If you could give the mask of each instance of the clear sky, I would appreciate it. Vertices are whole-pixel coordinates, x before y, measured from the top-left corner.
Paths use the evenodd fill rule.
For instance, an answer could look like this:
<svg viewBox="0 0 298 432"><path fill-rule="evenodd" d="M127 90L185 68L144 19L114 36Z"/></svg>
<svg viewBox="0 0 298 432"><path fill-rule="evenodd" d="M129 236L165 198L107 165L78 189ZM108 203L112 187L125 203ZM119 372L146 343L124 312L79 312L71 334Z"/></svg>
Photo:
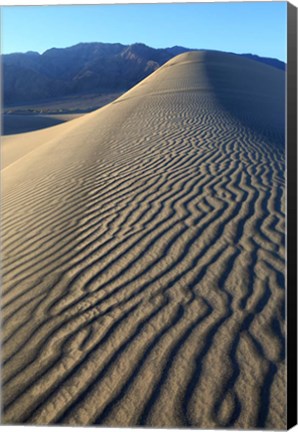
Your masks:
<svg viewBox="0 0 298 432"><path fill-rule="evenodd" d="M140 42L156 48L162 48L178 45L190 48L213 49L238 53L251 53L274 58L286 61L286 2L249 2L235 3L161 4L73 6L20 6L2 7L2 53L37 51L41 53L52 47L66 47L81 42L118 42L125 44Z"/></svg>

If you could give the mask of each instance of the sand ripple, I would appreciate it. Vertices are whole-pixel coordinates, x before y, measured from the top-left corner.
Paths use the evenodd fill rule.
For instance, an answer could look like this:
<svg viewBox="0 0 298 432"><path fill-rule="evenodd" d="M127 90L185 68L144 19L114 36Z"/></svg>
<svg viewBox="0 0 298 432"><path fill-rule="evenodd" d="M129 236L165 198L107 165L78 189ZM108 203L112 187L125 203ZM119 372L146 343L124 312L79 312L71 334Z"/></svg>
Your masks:
<svg viewBox="0 0 298 432"><path fill-rule="evenodd" d="M286 424L284 315L285 201L283 114L284 72L253 61L219 53L189 53L175 58L115 102L81 118L51 129L23 135L24 142L31 143L29 150L9 156L11 163L2 172L4 198L2 207L3 227L3 406L5 423L175 427L284 428Z"/></svg>

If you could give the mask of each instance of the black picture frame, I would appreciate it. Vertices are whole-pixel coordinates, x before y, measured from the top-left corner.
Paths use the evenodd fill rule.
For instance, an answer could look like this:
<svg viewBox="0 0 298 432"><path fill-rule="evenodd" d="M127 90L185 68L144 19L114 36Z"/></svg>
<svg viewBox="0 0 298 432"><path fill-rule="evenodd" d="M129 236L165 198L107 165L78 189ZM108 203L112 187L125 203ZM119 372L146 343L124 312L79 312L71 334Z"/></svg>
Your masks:
<svg viewBox="0 0 298 432"><path fill-rule="evenodd" d="M287 96L287 407L288 411L287 425L289 429L297 424L297 8L292 4L288 2L287 7Z"/></svg>

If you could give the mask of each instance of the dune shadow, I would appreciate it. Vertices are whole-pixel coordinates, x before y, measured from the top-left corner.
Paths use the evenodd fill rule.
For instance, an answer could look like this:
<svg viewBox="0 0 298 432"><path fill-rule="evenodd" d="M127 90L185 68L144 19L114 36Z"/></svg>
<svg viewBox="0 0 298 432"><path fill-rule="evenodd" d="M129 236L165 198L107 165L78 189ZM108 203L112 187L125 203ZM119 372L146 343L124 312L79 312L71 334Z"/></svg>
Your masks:
<svg viewBox="0 0 298 432"><path fill-rule="evenodd" d="M261 64L254 60L248 59L244 59L240 62L236 55L214 52L205 52L205 66L210 86L214 89L214 95L221 106L231 115L238 120L241 124L257 134L263 136L266 141L283 148L285 140L285 82L286 76L285 71L279 70L273 67Z"/></svg>

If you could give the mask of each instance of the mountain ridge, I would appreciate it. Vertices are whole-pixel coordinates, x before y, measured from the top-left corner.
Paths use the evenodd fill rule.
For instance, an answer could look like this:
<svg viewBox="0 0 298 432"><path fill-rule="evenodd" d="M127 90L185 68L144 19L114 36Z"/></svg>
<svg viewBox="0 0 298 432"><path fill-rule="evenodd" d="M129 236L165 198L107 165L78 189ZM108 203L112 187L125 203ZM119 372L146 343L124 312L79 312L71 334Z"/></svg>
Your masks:
<svg viewBox="0 0 298 432"><path fill-rule="evenodd" d="M31 50L26 53L13 53L3 55L3 101L5 106L31 101L39 101L45 99L50 99L61 96L66 96L97 91L97 92L126 91L156 70L165 63L177 55L192 51L205 51L176 46L165 48L153 48L141 43L136 43L129 45L124 45L120 43L112 43L93 42L89 43L81 43L65 48L51 48L40 54ZM285 64L279 60L270 58L260 57L253 54L235 54L261 62L285 71Z"/></svg>

